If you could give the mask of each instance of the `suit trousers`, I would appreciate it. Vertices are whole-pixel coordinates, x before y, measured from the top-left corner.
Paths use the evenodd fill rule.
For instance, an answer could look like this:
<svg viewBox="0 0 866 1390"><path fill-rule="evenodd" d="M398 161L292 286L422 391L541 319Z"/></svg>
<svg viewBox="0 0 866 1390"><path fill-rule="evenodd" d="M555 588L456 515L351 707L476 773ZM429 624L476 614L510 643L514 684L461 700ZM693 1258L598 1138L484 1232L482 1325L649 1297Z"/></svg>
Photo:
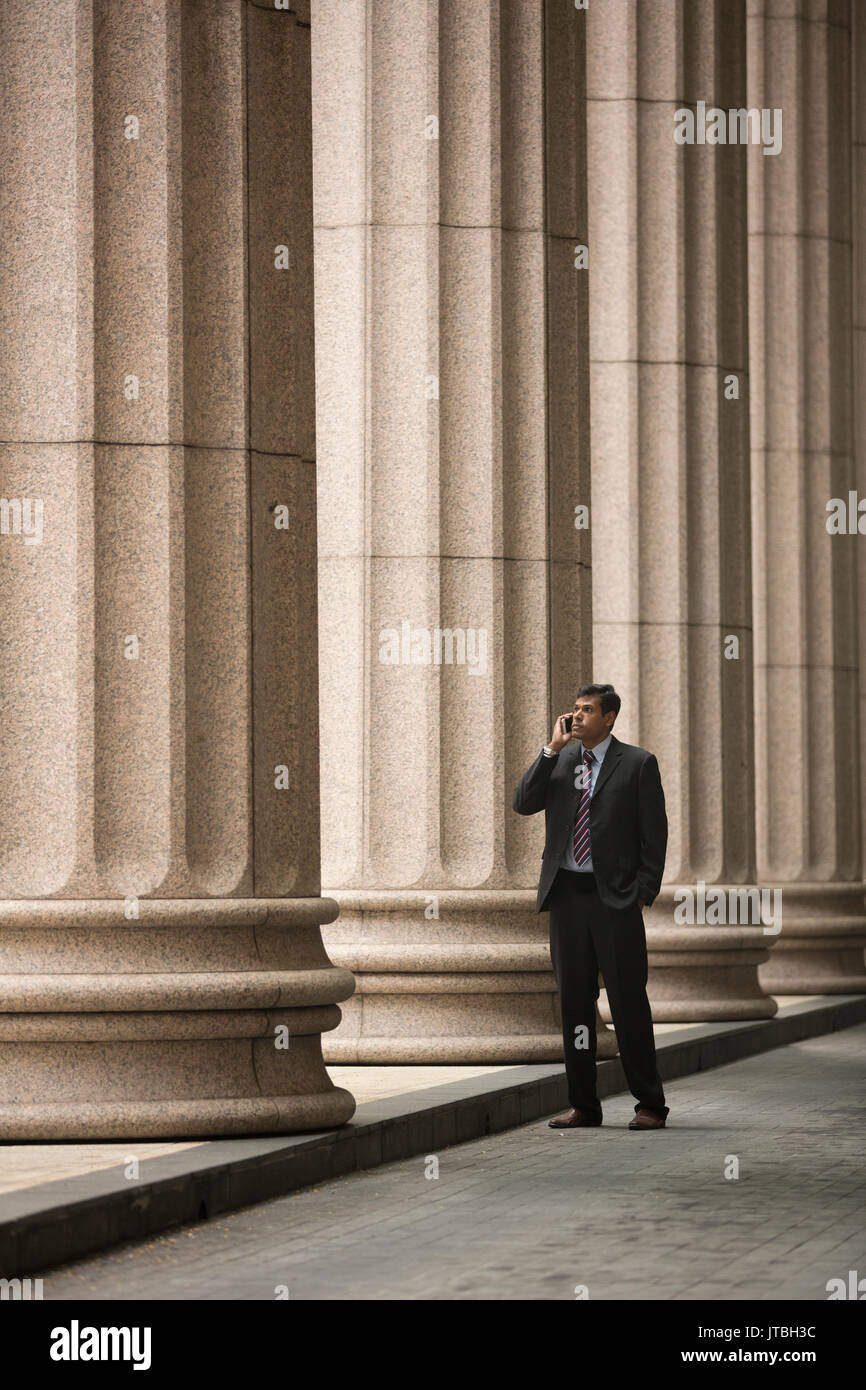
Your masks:
<svg viewBox="0 0 866 1390"><path fill-rule="evenodd" d="M601 1121L602 1111L596 1092L596 1004L599 994L598 973L602 972L626 1081L637 1102L634 1109L646 1108L666 1117L668 1112L657 1067L651 1013L646 991L648 968L645 928L640 904L624 910L610 909L600 899L593 875L559 869L549 899L550 953L560 999L565 1062L570 1105Z"/></svg>

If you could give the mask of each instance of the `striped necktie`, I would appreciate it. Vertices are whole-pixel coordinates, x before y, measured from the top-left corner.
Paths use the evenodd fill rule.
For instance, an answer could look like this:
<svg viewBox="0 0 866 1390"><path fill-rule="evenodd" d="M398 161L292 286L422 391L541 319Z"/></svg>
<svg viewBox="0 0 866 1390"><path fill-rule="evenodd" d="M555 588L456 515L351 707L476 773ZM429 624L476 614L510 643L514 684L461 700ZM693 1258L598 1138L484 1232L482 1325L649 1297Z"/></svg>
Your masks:
<svg viewBox="0 0 866 1390"><path fill-rule="evenodd" d="M586 770L584 780L585 785L582 789L575 820L573 840L573 849L575 862L579 866L587 862L591 857L590 838L590 806L592 787L592 767L595 762L594 756L590 750L584 750L583 759Z"/></svg>

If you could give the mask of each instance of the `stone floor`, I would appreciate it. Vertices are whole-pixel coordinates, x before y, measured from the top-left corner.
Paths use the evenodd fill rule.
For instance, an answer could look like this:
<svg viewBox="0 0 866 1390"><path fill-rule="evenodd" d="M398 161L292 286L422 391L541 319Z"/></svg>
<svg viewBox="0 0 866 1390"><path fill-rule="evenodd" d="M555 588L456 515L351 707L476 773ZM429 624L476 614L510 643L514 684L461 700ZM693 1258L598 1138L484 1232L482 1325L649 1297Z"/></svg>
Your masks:
<svg viewBox="0 0 866 1390"><path fill-rule="evenodd" d="M628 1093L606 1099L601 1129L555 1132L541 1121L429 1155L368 1170L45 1274L45 1299L274 1299L281 1287L299 1300L573 1300L584 1288L591 1299L754 1299L827 1300L826 1280L856 1270L866 1276L866 1174L863 1163L863 1120L866 1072L866 1024L789 1045L667 1084L668 1129L643 1135L626 1130L634 1105Z"/></svg>

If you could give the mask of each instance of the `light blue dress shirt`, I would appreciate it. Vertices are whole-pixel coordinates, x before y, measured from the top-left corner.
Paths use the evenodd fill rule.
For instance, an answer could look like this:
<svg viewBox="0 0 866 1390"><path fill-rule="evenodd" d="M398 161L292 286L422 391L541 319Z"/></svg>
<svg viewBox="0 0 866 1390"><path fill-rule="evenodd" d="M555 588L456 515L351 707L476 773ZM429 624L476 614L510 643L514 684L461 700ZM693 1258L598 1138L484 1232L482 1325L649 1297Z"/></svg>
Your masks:
<svg viewBox="0 0 866 1390"><path fill-rule="evenodd" d="M610 744L612 735L609 734L603 741L590 750L595 760L590 766L590 799L594 794L595 788L604 758ZM569 835L560 863L561 868L574 872L592 872L593 867L591 856L587 862L578 866L574 858L573 845L573 835ZM582 755L574 767L583 766Z"/></svg>

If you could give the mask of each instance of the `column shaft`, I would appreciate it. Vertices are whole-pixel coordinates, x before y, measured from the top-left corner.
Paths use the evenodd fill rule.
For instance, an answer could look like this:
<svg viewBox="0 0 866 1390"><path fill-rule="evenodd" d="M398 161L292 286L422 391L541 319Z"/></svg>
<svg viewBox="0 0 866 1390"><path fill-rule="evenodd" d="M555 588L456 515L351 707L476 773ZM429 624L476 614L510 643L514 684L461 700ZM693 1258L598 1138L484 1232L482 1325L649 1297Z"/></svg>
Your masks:
<svg viewBox="0 0 866 1390"><path fill-rule="evenodd" d="M705 142L703 110L741 108L745 93L745 0L669 0L650 6L621 1L590 8L588 28L588 101L594 678L612 682L624 697L616 735L656 753L665 787L670 828L665 883L646 919L650 967L649 994L656 1019L766 1017L776 1010L757 982L757 967L768 955L760 918L742 921L737 887L754 883L751 598L750 594L748 364L746 297L746 151L742 144ZM716 890L722 900L700 920L702 888ZM676 131L688 131L683 112L695 119L692 134L680 143Z"/></svg>
<svg viewBox="0 0 866 1390"><path fill-rule="evenodd" d="M850 14L848 4L820 3L752 6L749 21L749 105L783 110L783 150L777 157L750 151L750 327L753 364L752 428L756 658L757 848L760 881L782 891L783 931L759 978L772 993L852 992L866 988L863 954L866 938L861 856L856 565L859 535L829 533L828 502L848 499L855 486L852 427Z"/></svg>
<svg viewBox="0 0 866 1390"><path fill-rule="evenodd" d="M343 1060L522 1060L562 1056L558 1003L549 960L546 919L533 913L544 828L512 813L512 790L589 668L588 547L574 510L588 501L586 272L576 251L585 241L583 61L585 17L569 0L440 0L440 4L319 0L314 32L320 568L323 878L342 915L325 939L332 957L357 972L360 986L326 1055Z"/></svg>

